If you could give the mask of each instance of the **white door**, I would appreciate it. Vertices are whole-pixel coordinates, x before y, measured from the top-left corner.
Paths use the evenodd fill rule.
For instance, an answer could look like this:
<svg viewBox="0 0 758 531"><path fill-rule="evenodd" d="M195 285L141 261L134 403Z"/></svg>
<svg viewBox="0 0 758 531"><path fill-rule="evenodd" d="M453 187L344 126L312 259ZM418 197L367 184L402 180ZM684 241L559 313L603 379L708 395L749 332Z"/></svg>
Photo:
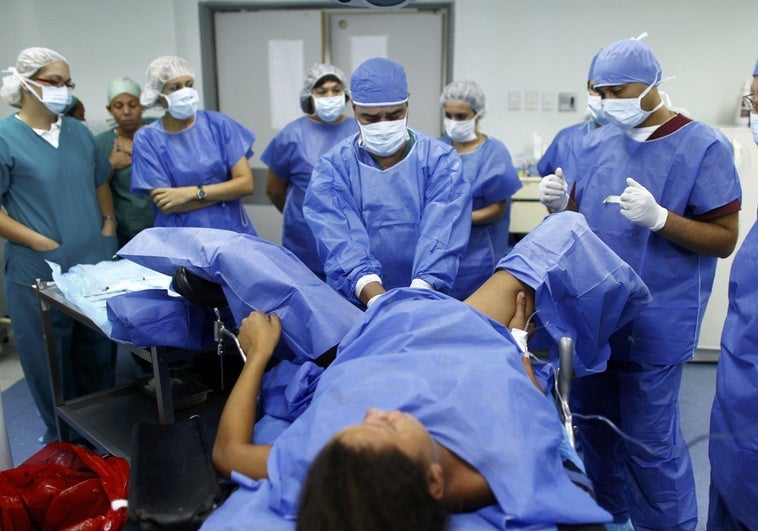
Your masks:
<svg viewBox="0 0 758 531"><path fill-rule="evenodd" d="M261 153L286 122L302 115L298 96L306 69L316 62L329 62L344 70L349 79L353 69L352 60L361 57L361 52L384 56L399 62L406 67L411 95L409 126L433 136L440 136L441 113L438 101L444 82L445 49L444 44L445 11L403 10L380 13L367 10L339 9L272 9L244 11L217 11L213 16L217 81L218 109L252 130L256 136L251 164L255 178L254 197L245 199L245 206L260 236L275 243L281 243L281 215L270 203L265 195L266 168L260 160Z"/></svg>
<svg viewBox="0 0 758 531"><path fill-rule="evenodd" d="M439 97L445 82L444 57L444 16L442 12L432 11L357 12L352 10L345 13L329 12L327 16L329 32L328 42L332 62L342 68L349 77L355 67L365 59L376 56L382 56L401 63L406 70L410 95L409 106L409 126L435 137L441 134L441 110L439 104Z"/></svg>

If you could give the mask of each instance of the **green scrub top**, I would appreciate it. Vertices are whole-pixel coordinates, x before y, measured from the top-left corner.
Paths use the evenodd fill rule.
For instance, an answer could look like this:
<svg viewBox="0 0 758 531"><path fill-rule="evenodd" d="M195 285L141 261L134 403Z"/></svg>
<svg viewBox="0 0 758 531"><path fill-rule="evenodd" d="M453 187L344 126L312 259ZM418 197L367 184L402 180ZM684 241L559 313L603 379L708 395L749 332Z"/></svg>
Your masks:
<svg viewBox="0 0 758 531"><path fill-rule="evenodd" d="M115 215L117 223L117 234L120 246L124 245L140 231L153 226L155 217L155 213L153 203L149 195L136 195L131 192L131 178L132 164L119 170L114 170L110 185L113 197ZM113 144L117 136L114 128L99 134L94 138L107 161L113 148ZM153 119L143 119L141 123L146 124L155 120Z"/></svg>
<svg viewBox="0 0 758 531"><path fill-rule="evenodd" d="M110 165L97 146L91 132L80 122L72 118L62 117L58 149L54 147L41 137L28 125L13 115L0 120L0 195L2 203L10 217L28 227L60 243L60 247L52 251L38 252L28 247L8 242L5 263L15 258L17 267L7 268L8 276L24 276L45 272L44 278L50 277L49 269L42 259L58 262L64 271L77 263L94 263L111 258L116 246L116 237L102 237L102 215L96 198L95 189L107 182L110 171ZM7 279L27 283L28 278Z"/></svg>

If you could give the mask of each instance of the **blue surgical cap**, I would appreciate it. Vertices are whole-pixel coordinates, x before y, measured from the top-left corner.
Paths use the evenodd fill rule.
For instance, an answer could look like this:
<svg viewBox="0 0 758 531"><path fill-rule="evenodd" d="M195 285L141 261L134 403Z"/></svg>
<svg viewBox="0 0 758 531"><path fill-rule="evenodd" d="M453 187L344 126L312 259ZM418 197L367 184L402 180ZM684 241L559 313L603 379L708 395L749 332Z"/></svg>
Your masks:
<svg viewBox="0 0 758 531"><path fill-rule="evenodd" d="M756 66L755 64L753 76L758 76L758 61L756 61Z"/></svg>
<svg viewBox="0 0 758 531"><path fill-rule="evenodd" d="M661 67L649 46L640 40L634 39L625 39L612 43L599 52L594 68L594 81L596 87L619 85L634 82L643 83L647 85L658 84L661 80Z"/></svg>
<svg viewBox="0 0 758 531"><path fill-rule="evenodd" d="M354 104L359 106L370 107L375 107L397 105L404 103L408 100L408 90L405 70L399 63L383 58L373 58L365 61L356 68L351 77L350 87Z"/></svg>
<svg viewBox="0 0 758 531"><path fill-rule="evenodd" d="M593 56L588 73L588 75L587 80L590 81L594 80L594 71L598 56L600 52L599 52Z"/></svg>

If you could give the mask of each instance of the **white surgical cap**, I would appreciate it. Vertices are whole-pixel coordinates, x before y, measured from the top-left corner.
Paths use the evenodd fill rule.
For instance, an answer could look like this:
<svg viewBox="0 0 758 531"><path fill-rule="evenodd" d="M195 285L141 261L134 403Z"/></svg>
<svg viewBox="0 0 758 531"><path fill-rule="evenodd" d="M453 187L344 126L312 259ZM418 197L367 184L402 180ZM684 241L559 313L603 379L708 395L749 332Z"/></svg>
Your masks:
<svg viewBox="0 0 758 531"><path fill-rule="evenodd" d="M0 97L8 104L15 107L20 107L21 103L21 87L22 79L29 79L41 69L49 64L57 62L62 62L67 63L67 60L61 55L55 51L44 47L31 47L23 50L19 53L15 67L10 67L2 72L10 75L3 77L0 93Z"/></svg>
<svg viewBox="0 0 758 531"><path fill-rule="evenodd" d="M444 107L445 103L450 100L454 100L463 101L477 114L483 117L486 106L486 98L481 88L474 81L466 80L459 80L449 84L444 88L440 98L440 104Z"/></svg>
<svg viewBox="0 0 758 531"><path fill-rule="evenodd" d="M185 59L173 56L164 56L154 59L148 66L146 72L147 81L140 98L141 103L144 107L148 108L157 104L159 95L163 87L168 81L184 76L189 76L194 78L195 74Z"/></svg>
<svg viewBox="0 0 758 531"><path fill-rule="evenodd" d="M315 63L307 71L303 86L300 95L300 105L302 110L307 114L314 114L313 103L311 97L311 93L315 86L325 77L330 76L334 77L340 82L347 97L346 102L349 98L350 94L348 89L343 71L337 67L329 64Z"/></svg>

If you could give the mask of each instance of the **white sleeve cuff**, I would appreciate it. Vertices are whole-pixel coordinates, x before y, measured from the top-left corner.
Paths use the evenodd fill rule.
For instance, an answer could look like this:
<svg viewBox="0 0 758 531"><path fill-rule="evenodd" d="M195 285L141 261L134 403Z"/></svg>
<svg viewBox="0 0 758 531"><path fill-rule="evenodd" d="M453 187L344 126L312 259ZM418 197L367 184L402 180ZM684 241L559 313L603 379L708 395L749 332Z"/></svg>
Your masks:
<svg viewBox="0 0 758 531"><path fill-rule="evenodd" d="M360 299L361 292L366 285L372 282L382 283L381 279L378 275L374 274L369 274L359 278L356 284L355 290L355 294L356 298Z"/></svg>
<svg viewBox="0 0 758 531"><path fill-rule="evenodd" d="M418 288L434 290L434 287L429 283L423 280L418 278L414 278L411 283L410 286L412 288Z"/></svg>

